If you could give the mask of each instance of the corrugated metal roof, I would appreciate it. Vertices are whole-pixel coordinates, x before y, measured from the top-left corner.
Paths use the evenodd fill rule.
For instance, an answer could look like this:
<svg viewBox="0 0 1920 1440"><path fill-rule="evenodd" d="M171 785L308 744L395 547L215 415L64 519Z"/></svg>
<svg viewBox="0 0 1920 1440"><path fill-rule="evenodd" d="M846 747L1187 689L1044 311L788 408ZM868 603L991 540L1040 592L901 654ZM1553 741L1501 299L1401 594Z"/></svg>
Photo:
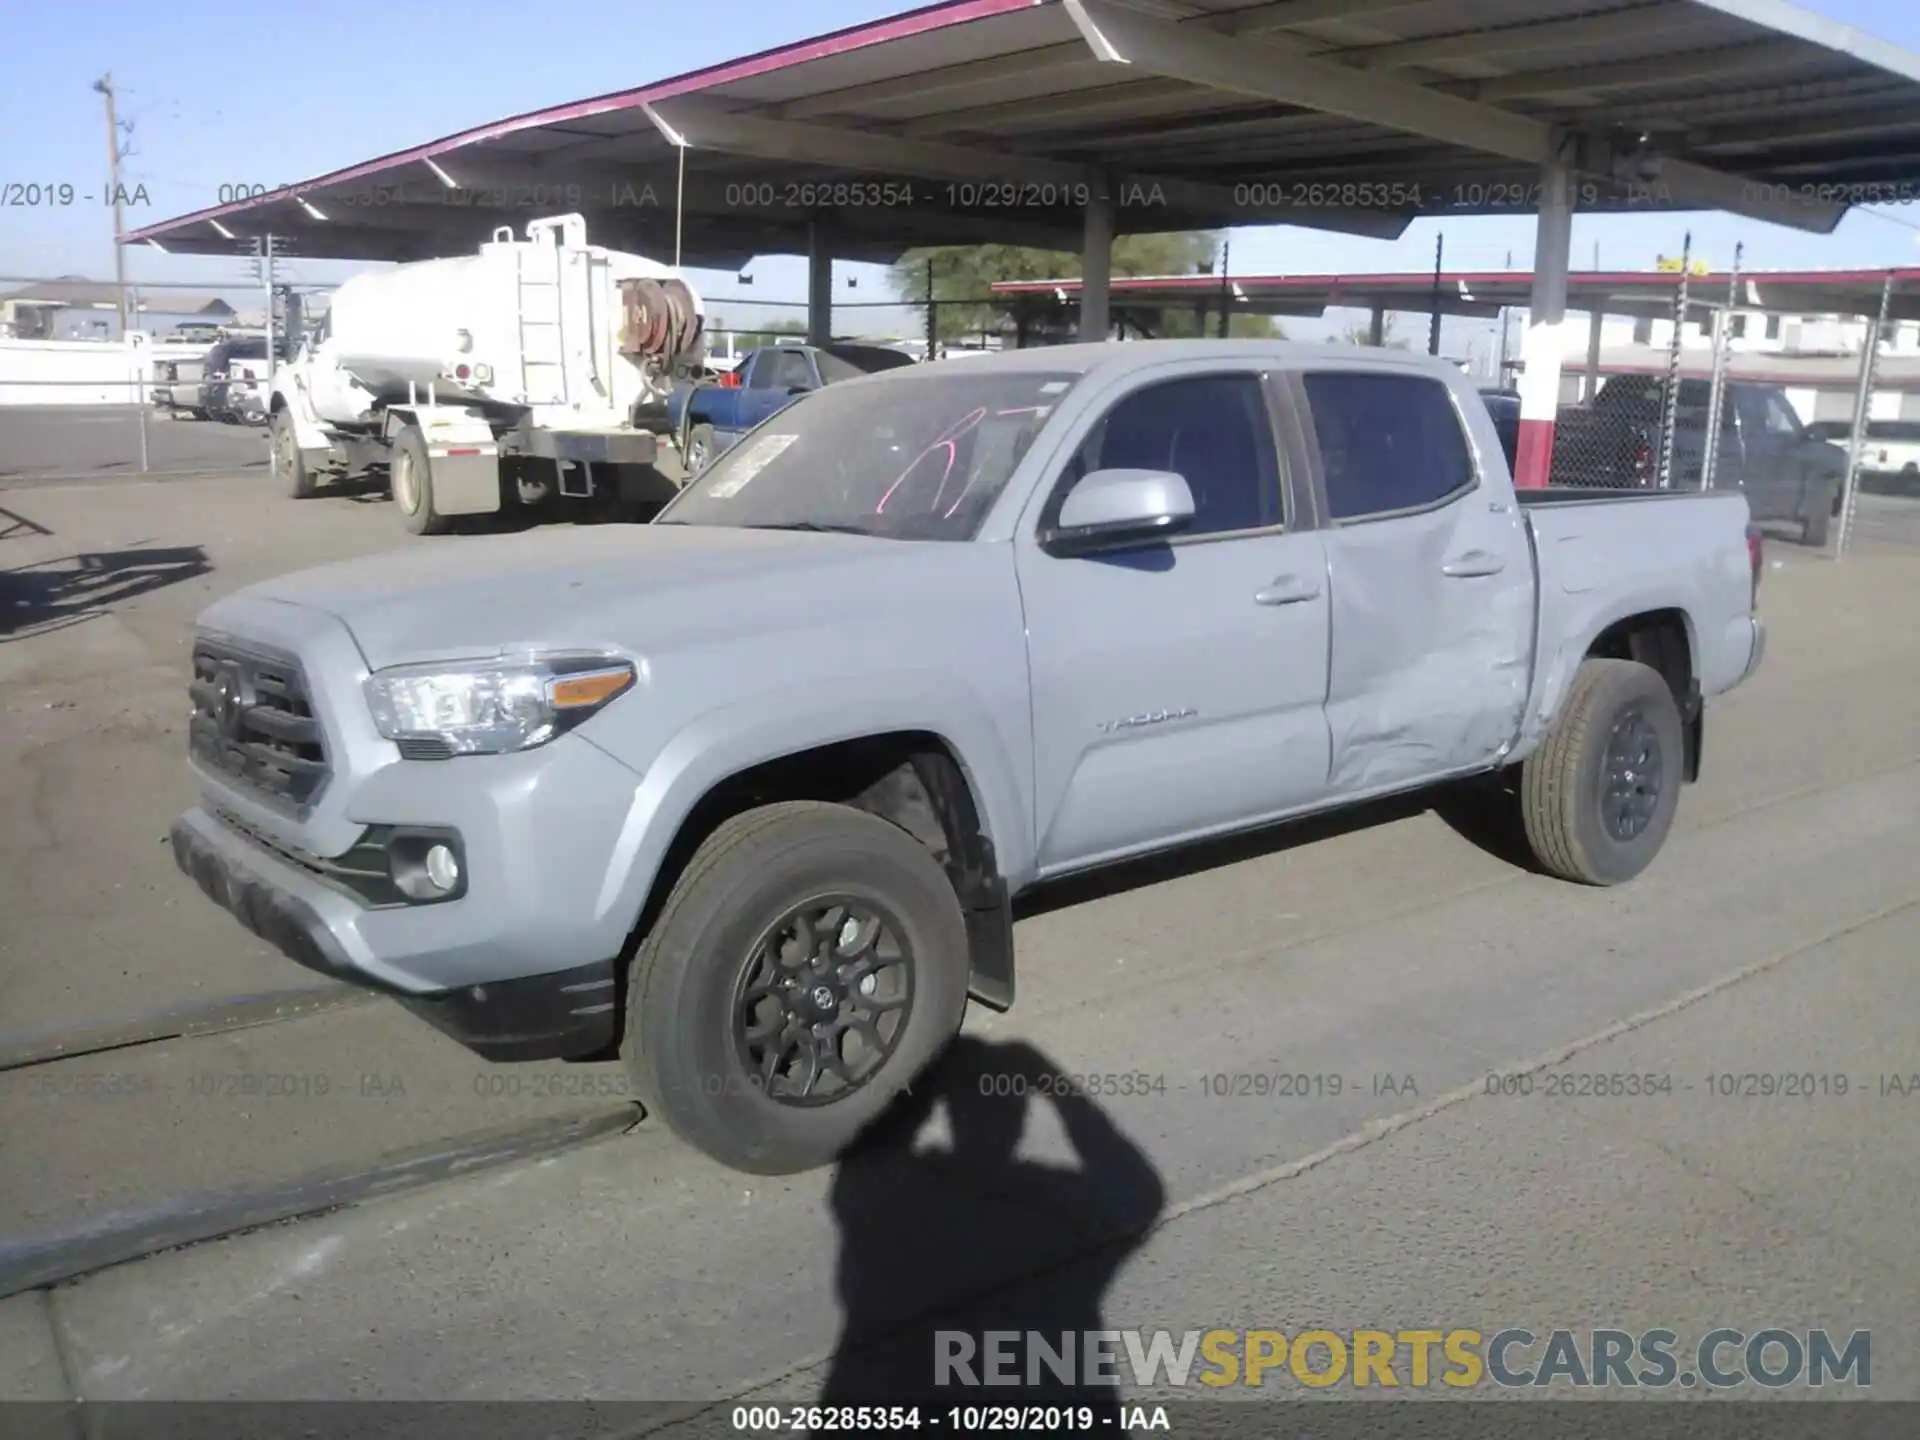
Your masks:
<svg viewBox="0 0 1920 1440"><path fill-rule="evenodd" d="M1490 317L1507 307L1528 306L1534 278L1531 271L1273 275L1126 277L1109 282L1112 307L1162 308L1191 303L1217 307L1222 290L1229 290L1235 311L1283 315L1318 315L1332 307L1429 312L1437 296L1443 314ZM1920 320L1920 267L1887 270L1850 269L1743 272L1733 293L1734 276L1720 272L1688 276L1690 302L1721 307L1734 298L1737 308L1778 313L1865 316L1878 314L1883 286L1891 279L1890 317ZM1609 314L1663 318L1671 315L1681 277L1675 272L1573 271L1568 276L1568 308L1578 311L1599 305ZM1042 308L1075 301L1081 283L1077 278L998 282L991 290L1015 303L1023 298Z"/></svg>
<svg viewBox="0 0 1920 1440"><path fill-rule="evenodd" d="M173 249L230 254L261 231L290 237L297 255L398 260L468 250L496 226L571 209L586 214L592 239L661 256L674 251L677 180L673 135L688 141L682 235L687 263L735 265L756 253L804 250L809 219L830 225L836 255L887 260L909 245L994 240L1078 249L1081 202L1090 189L1117 196L1120 233L1291 222L1394 235L1415 215L1531 211L1544 148L1580 164L1583 210L1722 208L1796 216L1811 228L1831 227L1847 202L1920 196L1920 57L1775 0L952 0L617 94L524 114L340 170L256 201L202 211L135 232Z"/></svg>

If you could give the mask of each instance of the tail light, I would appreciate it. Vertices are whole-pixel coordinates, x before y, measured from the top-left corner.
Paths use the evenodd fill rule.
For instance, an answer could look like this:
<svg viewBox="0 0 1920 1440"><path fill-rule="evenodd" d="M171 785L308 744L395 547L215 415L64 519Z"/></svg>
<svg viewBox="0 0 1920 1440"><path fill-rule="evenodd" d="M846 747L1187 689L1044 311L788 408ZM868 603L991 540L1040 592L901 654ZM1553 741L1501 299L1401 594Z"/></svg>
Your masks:
<svg viewBox="0 0 1920 1440"><path fill-rule="evenodd" d="M465 381L470 378L472 371L471 367L465 363L459 363L454 370L454 378L461 381Z"/></svg>
<svg viewBox="0 0 1920 1440"><path fill-rule="evenodd" d="M164 363L161 368L163 379L169 382L178 381L177 365L173 363Z"/></svg>
<svg viewBox="0 0 1920 1440"><path fill-rule="evenodd" d="M1746 537L1751 573L1750 609L1757 610L1757 599L1764 568L1764 541L1762 532L1757 526L1749 525L1746 531Z"/></svg>
<svg viewBox="0 0 1920 1440"><path fill-rule="evenodd" d="M254 371L251 367L243 367L241 371L241 377L244 381L253 382L256 378Z"/></svg>
<svg viewBox="0 0 1920 1440"><path fill-rule="evenodd" d="M740 374L737 370L722 373L717 382L721 388L740 388L742 382Z"/></svg>

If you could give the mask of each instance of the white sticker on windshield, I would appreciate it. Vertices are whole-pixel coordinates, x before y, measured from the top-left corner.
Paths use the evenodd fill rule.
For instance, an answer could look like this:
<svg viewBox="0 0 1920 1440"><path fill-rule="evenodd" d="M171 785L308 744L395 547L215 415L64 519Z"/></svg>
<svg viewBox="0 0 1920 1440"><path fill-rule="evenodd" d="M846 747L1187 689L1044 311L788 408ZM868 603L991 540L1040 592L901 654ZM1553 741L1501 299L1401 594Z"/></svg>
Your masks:
<svg viewBox="0 0 1920 1440"><path fill-rule="evenodd" d="M773 434L760 437L742 454L735 458L723 477L709 486L704 493L711 498L731 498L799 438L798 434Z"/></svg>
<svg viewBox="0 0 1920 1440"><path fill-rule="evenodd" d="M1071 382L1063 381L1056 381L1043 384L1040 388L1040 394L1056 394L1068 389Z"/></svg>

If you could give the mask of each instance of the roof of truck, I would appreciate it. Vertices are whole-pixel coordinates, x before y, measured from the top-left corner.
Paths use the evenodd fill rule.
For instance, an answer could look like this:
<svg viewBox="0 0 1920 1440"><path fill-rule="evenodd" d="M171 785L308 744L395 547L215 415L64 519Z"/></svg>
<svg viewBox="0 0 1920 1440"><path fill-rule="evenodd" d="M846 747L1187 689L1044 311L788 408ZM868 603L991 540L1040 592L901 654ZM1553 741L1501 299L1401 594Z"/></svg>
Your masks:
<svg viewBox="0 0 1920 1440"><path fill-rule="evenodd" d="M1254 338L1205 339L1199 338L1092 342L1022 348L927 362L885 373L891 376L935 377L956 374L977 374L987 370L1085 375L1098 371L1116 372L1187 360L1242 361L1293 368L1322 364L1344 368L1383 368L1412 369L1458 377L1464 372L1450 361L1409 351L1338 344L1318 344Z"/></svg>

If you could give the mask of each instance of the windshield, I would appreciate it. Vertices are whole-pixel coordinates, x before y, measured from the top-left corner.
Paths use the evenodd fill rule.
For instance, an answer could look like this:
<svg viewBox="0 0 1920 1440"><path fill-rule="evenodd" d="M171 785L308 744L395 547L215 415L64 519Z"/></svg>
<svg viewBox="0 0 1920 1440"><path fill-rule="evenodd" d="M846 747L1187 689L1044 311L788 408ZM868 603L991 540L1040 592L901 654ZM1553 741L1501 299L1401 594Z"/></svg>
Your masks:
<svg viewBox="0 0 1920 1440"><path fill-rule="evenodd" d="M922 375L857 381L820 390L785 408L707 467L654 523L847 531L893 539L970 540L1047 418L1078 377L1068 373L1020 372L927 378Z"/></svg>

